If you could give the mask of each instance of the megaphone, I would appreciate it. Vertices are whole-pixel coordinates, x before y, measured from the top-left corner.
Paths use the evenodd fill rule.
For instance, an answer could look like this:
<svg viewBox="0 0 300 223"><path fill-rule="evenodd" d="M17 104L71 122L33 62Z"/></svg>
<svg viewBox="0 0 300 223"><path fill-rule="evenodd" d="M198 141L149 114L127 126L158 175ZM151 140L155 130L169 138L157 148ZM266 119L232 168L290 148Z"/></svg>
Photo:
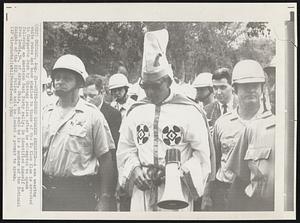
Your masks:
<svg viewBox="0 0 300 223"><path fill-rule="evenodd" d="M185 200L183 195L180 177L179 167L180 163L180 150L172 148L167 150L165 160L166 160L165 171L165 187L163 195L161 199L157 204L158 207L165 209L182 209L188 206L189 205Z"/></svg>

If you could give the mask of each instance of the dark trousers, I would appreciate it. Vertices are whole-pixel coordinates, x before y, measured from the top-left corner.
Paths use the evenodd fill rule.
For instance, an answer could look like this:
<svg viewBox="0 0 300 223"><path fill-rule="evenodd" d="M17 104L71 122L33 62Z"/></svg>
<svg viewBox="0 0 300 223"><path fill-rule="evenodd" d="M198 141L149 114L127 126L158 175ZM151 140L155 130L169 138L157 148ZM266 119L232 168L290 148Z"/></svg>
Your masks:
<svg viewBox="0 0 300 223"><path fill-rule="evenodd" d="M193 211L201 211L202 197L199 198L193 202Z"/></svg>
<svg viewBox="0 0 300 223"><path fill-rule="evenodd" d="M248 198L248 200L249 200L247 204L248 204L248 211L274 211L274 200L272 199L266 199L254 197L255 198Z"/></svg>
<svg viewBox="0 0 300 223"><path fill-rule="evenodd" d="M119 207L120 211L130 211L131 200L131 196L129 196L129 195L124 189L120 187L118 193L119 191Z"/></svg>
<svg viewBox="0 0 300 223"><path fill-rule="evenodd" d="M228 210L229 203L228 198L229 191L231 184L215 180L212 184L212 192L211 197L212 195L213 209L215 211L224 211Z"/></svg>
<svg viewBox="0 0 300 223"><path fill-rule="evenodd" d="M85 177L77 177L75 178L64 178L56 179L58 178L44 180L47 182L43 182L44 187L43 190L43 211L94 211L96 206L95 194L92 189Z"/></svg>

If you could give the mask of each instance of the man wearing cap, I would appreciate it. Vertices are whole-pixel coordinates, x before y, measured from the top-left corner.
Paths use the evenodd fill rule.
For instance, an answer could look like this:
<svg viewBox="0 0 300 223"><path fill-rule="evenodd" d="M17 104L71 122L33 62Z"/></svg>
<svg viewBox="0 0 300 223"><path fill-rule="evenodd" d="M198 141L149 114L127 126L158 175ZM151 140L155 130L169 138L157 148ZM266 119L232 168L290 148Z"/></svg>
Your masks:
<svg viewBox="0 0 300 223"><path fill-rule="evenodd" d="M168 33L165 29L146 33L144 43L144 49L141 86L145 91L147 97L132 106L122 124L120 131L120 137L117 154L117 159L119 174L119 184L132 193L131 206L131 211L166 211L157 206L157 203L161 198L164 191L164 170L166 150L170 148L175 148L180 150L181 156L181 166L180 170L183 174L185 180L182 181L184 198L190 205L181 211L193 211L193 201L203 195L204 188L210 173L213 173L210 157L214 155L213 151L210 147L210 139L208 127L205 116L200 107L183 95L174 93L170 87L172 80L169 74L172 72L166 58L165 52L168 40Z"/></svg>
<svg viewBox="0 0 300 223"><path fill-rule="evenodd" d="M231 75L228 68L221 68L217 70L216 70L212 76L212 81L214 94L216 99L215 101L205 106L204 109L206 111L209 124L211 128L212 130L216 121L220 116L229 112L236 108L237 104L237 99L233 93L233 90L231 84Z"/></svg>
<svg viewBox="0 0 300 223"><path fill-rule="evenodd" d="M196 102L201 104L203 107L213 102L214 100L213 91L212 74L207 72L202 73L198 74L193 83L193 87L197 90L196 98Z"/></svg>
<svg viewBox="0 0 300 223"><path fill-rule="evenodd" d="M125 116L130 107L135 103L135 100L131 98L128 94L129 84L127 77L124 74L120 73L116 73L110 77L108 86L112 96L115 99L111 102L111 106L121 112L122 120ZM118 189L117 189L120 202L120 203L119 207L120 211L129 211L130 207L130 202L131 198L126 191L122 190L124 189L118 185Z"/></svg>
<svg viewBox="0 0 300 223"><path fill-rule="evenodd" d="M44 108L42 116L42 135L43 157L43 210L50 211L83 211L100 210L107 211L111 210L111 199L114 195L115 171L112 160L110 149L114 149L114 143L107 123L101 112L92 104L85 101L79 97L79 89L83 87L85 80L88 75L85 69L83 62L76 56L68 54L60 57L56 62L52 71L52 78L54 82L55 93L59 98L57 102L49 105ZM99 176L100 186L95 188L90 185L100 170Z"/></svg>
<svg viewBox="0 0 300 223"><path fill-rule="evenodd" d="M127 78L124 74L118 73L113 75L112 75L109 80L109 89L114 99L111 103L111 106L115 108L121 112L122 117L123 119L125 115L128 110L131 106L131 105L135 103L135 100L128 96L128 92L129 84Z"/></svg>
<svg viewBox="0 0 300 223"><path fill-rule="evenodd" d="M243 60L235 65L232 76L233 86L238 97L238 104L237 108L230 112L228 112L216 121L213 134L213 139L216 152L216 164L217 168L216 179L212 186L212 197L214 209L218 211L229 210L239 210L242 206L244 196L241 195L241 191L232 188L236 176L233 171L227 168L226 167L229 158L234 151L238 142L246 127L253 121L264 117L270 115L270 111L266 111L265 106L261 106L261 97L263 93L263 85L265 81L265 78L263 70L260 64L253 60ZM238 200L234 198L238 196Z"/></svg>

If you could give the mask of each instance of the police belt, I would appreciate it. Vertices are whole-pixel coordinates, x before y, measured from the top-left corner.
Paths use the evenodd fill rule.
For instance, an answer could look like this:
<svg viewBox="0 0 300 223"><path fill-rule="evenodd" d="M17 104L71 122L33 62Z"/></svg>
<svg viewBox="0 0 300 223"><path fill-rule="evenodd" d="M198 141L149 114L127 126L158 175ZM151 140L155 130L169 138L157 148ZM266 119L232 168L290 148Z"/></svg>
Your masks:
<svg viewBox="0 0 300 223"><path fill-rule="evenodd" d="M215 186L217 187L226 188L224 189L229 189L230 188L232 184L227 182L219 181L217 178L214 182Z"/></svg>
<svg viewBox="0 0 300 223"><path fill-rule="evenodd" d="M94 176L79 176L61 177L57 177L44 175L43 178L43 185L45 188L46 189L56 189L64 187L76 188L83 187L91 186L92 178Z"/></svg>

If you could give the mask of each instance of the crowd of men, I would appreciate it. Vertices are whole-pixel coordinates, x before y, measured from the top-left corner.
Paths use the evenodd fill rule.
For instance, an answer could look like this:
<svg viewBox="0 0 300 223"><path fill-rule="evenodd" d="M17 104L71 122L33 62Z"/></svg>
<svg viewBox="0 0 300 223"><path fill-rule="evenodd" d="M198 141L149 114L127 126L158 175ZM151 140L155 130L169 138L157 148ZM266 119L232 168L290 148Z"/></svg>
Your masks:
<svg viewBox="0 0 300 223"><path fill-rule="evenodd" d="M180 211L259 211L274 210L275 98L275 66L269 66L264 69L256 60L240 60L231 71L226 68L221 68L211 73L199 73L187 92L186 87L175 82L172 68L168 62L166 55L168 31L164 29L145 33L142 73L137 83L129 84L127 76L119 72L109 77L108 88L113 100L110 104L105 99L105 78L100 75L87 73L85 66L81 59L74 55L67 54L58 58L51 71L51 79L47 78L47 73L43 70L42 117L43 173L43 211L169 211L175 207L164 209L157 205L164 193L175 194L180 191L165 191L166 178L173 178L172 174L168 175L165 169L168 162L166 156L167 150L176 149L178 156L181 190L187 207L174 209Z"/></svg>

